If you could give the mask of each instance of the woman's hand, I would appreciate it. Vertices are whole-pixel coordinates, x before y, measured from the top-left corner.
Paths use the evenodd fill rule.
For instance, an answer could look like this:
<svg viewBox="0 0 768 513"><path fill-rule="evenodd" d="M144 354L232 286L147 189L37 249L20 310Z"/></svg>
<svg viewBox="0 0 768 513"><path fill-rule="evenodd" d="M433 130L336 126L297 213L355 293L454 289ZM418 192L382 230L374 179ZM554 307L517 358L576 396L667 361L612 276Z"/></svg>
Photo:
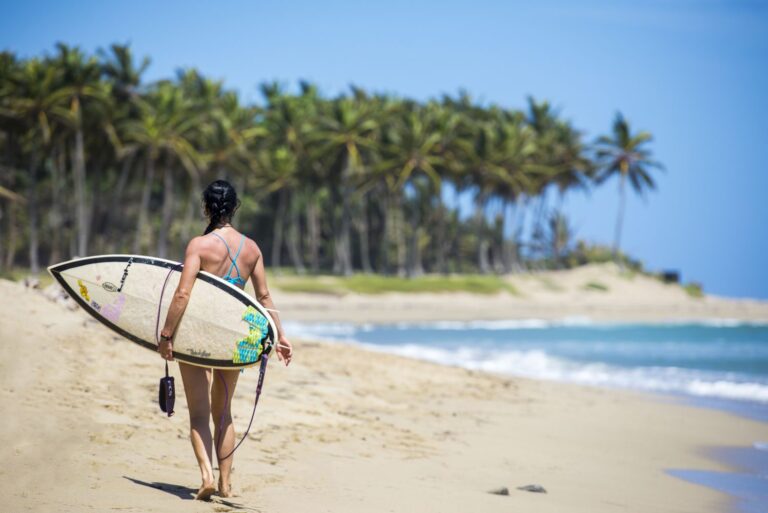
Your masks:
<svg viewBox="0 0 768 513"><path fill-rule="evenodd" d="M281 335L278 340L276 349L279 360L285 362L286 367L289 364L292 358L292 346L289 340L285 337Z"/></svg>
<svg viewBox="0 0 768 513"><path fill-rule="evenodd" d="M161 337L158 346L157 351L160 353L161 357L169 361L174 361L173 356L173 342L169 334L163 333L161 331Z"/></svg>

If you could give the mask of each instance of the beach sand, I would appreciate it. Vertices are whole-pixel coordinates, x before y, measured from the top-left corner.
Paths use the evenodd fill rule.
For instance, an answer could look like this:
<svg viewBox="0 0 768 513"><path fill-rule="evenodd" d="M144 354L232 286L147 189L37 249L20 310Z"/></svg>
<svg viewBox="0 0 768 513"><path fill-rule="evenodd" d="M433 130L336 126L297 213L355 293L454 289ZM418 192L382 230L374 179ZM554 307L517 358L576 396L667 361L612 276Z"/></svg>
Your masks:
<svg viewBox="0 0 768 513"><path fill-rule="evenodd" d="M768 438L768 425L718 411L676 404L649 394L490 375L332 344L296 340L296 360L287 368L271 360L252 433L235 456L233 483L236 498L202 503L190 500L200 481L188 437L187 413L177 366L171 365L177 380L177 415L169 419L157 408L157 383L164 370L159 356L117 336L79 310L73 310L17 283L0 280L0 399L4 418L0 426L0 511L14 512L140 511L145 512L461 512L696 512L725 511L731 500L722 493L666 475L664 469L730 470L701 454L704 447L716 445L744 446ZM239 432L248 423L258 371L250 368L242 374L232 409ZM297 306L277 292L274 297L287 321ZM542 484L547 494L517 490L518 485ZM508 486L508 497L487 493Z"/></svg>
<svg viewBox="0 0 768 513"><path fill-rule="evenodd" d="M664 283L650 276L623 272L614 263L589 265L567 270L512 275L504 279L517 290L517 294L503 293L486 295L463 293L430 293L408 294L403 293L326 295L307 293L289 293L277 290L277 304L286 319L311 322L331 320L358 323L532 319L559 320L566 318L577 318L613 322L677 322L689 320L732 320L768 322L768 302L746 299L734 299L714 296L692 297L680 285ZM279 289L281 278L272 279L272 287Z"/></svg>

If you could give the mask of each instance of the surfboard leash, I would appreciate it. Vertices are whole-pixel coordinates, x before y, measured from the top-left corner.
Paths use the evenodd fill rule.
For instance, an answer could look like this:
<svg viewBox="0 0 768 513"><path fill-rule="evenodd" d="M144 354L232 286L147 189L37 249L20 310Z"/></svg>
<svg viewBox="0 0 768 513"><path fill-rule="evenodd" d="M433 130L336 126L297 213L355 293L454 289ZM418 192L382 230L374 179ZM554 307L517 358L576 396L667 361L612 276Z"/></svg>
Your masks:
<svg viewBox="0 0 768 513"><path fill-rule="evenodd" d="M169 375L168 362L166 359L165 364L165 377L160 380L159 402L161 410L167 413L168 417L174 416L174 411L173 407L175 402L175 387L174 378ZM158 347L160 343L159 328L159 324L161 313L164 294L169 279L173 271L171 267L165 279L162 287L158 305L158 311L156 319L155 336ZM125 280L125 273L122 279ZM129 261L128 267L131 262Z"/></svg>
<svg viewBox="0 0 768 513"><path fill-rule="evenodd" d="M240 441L236 445L226 456L218 458L219 463L231 457L234 453L246 439L252 426L259 399L261 394L267 366L268 358L268 352L264 349L262 352L259 372L259 376L256 389L254 405L248 426ZM225 413L222 412L219 425L219 433L216 444L217 454L220 454L221 443L223 435ZM228 386L222 375L222 371L219 369L219 377L224 385L225 391L225 405L229 405L229 395Z"/></svg>

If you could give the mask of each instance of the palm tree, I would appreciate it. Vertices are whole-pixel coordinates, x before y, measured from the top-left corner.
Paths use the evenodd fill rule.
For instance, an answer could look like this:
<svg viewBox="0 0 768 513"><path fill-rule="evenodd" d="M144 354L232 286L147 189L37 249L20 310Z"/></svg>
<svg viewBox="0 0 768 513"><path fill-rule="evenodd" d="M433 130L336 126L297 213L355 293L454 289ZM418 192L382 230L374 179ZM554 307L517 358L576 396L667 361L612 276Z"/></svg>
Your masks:
<svg viewBox="0 0 768 513"><path fill-rule="evenodd" d="M318 136L318 99L316 87L306 82L300 84L300 95L287 95L280 84L274 82L261 84L261 91L267 103L263 113L263 122L260 127L268 137L261 139L264 144L289 153L291 158L280 157L263 148L256 148L255 153L259 155L260 168L269 175L277 173L279 188L269 188L277 193L275 216L274 229L273 262L279 263L283 245L287 246L288 254L296 271L301 274L306 271L301 249L300 215L302 207L306 205L309 262L315 273L319 268L319 209L317 204L330 172L323 170L324 155L317 151L324 140ZM270 158L278 168L266 171L263 166ZM285 168L290 163L293 169Z"/></svg>
<svg viewBox="0 0 768 513"><path fill-rule="evenodd" d="M559 211L555 211L548 219L550 249L553 262L555 268L561 268L565 254L571 243L574 233L574 231L567 217Z"/></svg>
<svg viewBox="0 0 768 513"><path fill-rule="evenodd" d="M513 218L508 213L511 207L517 207L518 202L530 188L532 181L540 173L532 165L532 160L535 154L536 148L533 131L524 123L523 113L503 111L498 113L491 125L492 158L495 164L490 170L494 172L485 178L489 180L494 195L500 199L502 204L501 251L502 268L505 273L511 272L516 264L519 251ZM511 240L504 235L511 232Z"/></svg>
<svg viewBox="0 0 768 513"><path fill-rule="evenodd" d="M190 175L196 175L199 156L191 142L192 132L198 129L198 117L192 109L189 101L183 94L181 89L168 82L164 82L157 85L144 102L140 103L140 119L127 121L123 128L126 140L140 148L144 155L146 171L139 208L133 251L140 252L149 210L150 198L156 168L161 165L163 174L163 206L157 248L159 256L164 257L167 252L168 233L173 216L174 182L174 170L178 164Z"/></svg>
<svg viewBox="0 0 768 513"><path fill-rule="evenodd" d="M111 53L101 49L98 53L102 61L101 65L103 74L112 83L112 91L118 101L131 103L136 101L140 95L139 87L141 82L141 77L150 64L150 59L145 56L137 65L134 61L133 54L129 45L112 44L110 47Z"/></svg>
<svg viewBox="0 0 768 513"><path fill-rule="evenodd" d="M145 57L136 63L129 45L112 44L109 51L103 50L98 51L104 78L110 85L111 98L108 104L112 118L108 124L116 160L115 165L119 165L120 171L116 179L111 185L111 193L108 201L110 205L124 205L124 196L132 174L136 169L137 157L140 149L134 144L126 144L125 135L121 131L126 121L140 117L140 103L142 98L141 79L150 62L149 58ZM102 230L108 227L115 228L115 224L126 224L118 214L117 209L109 208L100 217ZM120 241L113 237L110 242L110 251L114 251L115 245Z"/></svg>
<svg viewBox="0 0 768 513"><path fill-rule="evenodd" d="M5 86L11 88L7 94L3 92L4 115L17 123L22 135L21 140L22 152L26 157L27 173L25 177L27 194L29 241L29 260L31 273L36 275L39 271L38 251L39 247L39 211L38 190L40 186L40 172L49 152L55 122L71 122L71 117L63 104L60 86L60 72L56 67L37 59L29 59L9 79Z"/></svg>
<svg viewBox="0 0 768 513"><path fill-rule="evenodd" d="M402 247L398 252L398 274L405 273L408 277L423 274L422 250L428 237L425 220L426 216L424 210L436 196L440 198L442 183L440 170L446 166L445 149L449 142L437 127L438 123L454 123L440 118L441 107L434 103L422 107L411 100L400 103L394 114L396 119L386 127L382 145L382 160L379 164L379 169L384 172L396 200L395 208L402 208L400 203L407 189L414 196L408 207L410 214L410 249L407 254L406 269L402 269ZM398 241L403 237L402 223L398 221Z"/></svg>
<svg viewBox="0 0 768 513"><path fill-rule="evenodd" d="M289 195L296 188L298 181L298 175L295 155L285 146L267 145L256 153L253 158L253 162L258 172L254 184L264 197L276 192L276 206L273 217L273 228L272 247L270 264L278 273L281 265L281 258L284 242L286 214L289 207L290 200ZM301 267L297 270L302 271Z"/></svg>
<svg viewBox="0 0 768 513"><path fill-rule="evenodd" d="M628 179L635 193L643 194L646 189L655 189L655 183L650 174L650 168L665 169L659 162L652 160L650 151L643 146L652 140L652 135L644 130L633 135L627 122L620 112L616 114L611 136L602 136L598 138L596 148L599 170L596 179L597 183L602 183L614 175L619 175L619 208L617 216L613 249L614 259L618 257L620 241L626 198L625 188Z"/></svg>
<svg viewBox="0 0 768 513"><path fill-rule="evenodd" d="M351 221L352 195L366 173L366 158L375 143L374 137L377 126L369 105L359 97L342 96L332 101L328 112L320 118L319 130L313 135L317 139L321 139L320 147L321 155L331 165L333 190L337 193L336 201L340 204L338 227L334 247L334 272L343 275L352 274Z"/></svg>
<svg viewBox="0 0 768 513"><path fill-rule="evenodd" d="M58 55L50 64L59 68L63 75L64 87L60 92L61 96L67 99L74 127L73 164L77 233L77 254L84 257L87 253L89 225L86 184L86 161L84 135L84 103L91 101L105 101L108 95L107 84L101 81L101 68L96 57L87 57L77 48L72 48L62 43L57 43Z"/></svg>
<svg viewBox="0 0 768 513"><path fill-rule="evenodd" d="M648 133L633 134L619 114L610 137L598 138L594 149L586 147L582 134L547 103L530 98L523 110L476 104L467 93L424 102L368 92L356 87L336 98L323 97L312 83L300 82L298 93L289 93L276 83L262 85L265 102L246 105L220 81L208 79L195 69L186 69L167 80L143 85L141 78L149 59L135 59L127 45L112 45L94 55L60 44L52 57L20 60L10 52L0 52L0 235L5 262L17 262L37 268L44 257L53 258L132 244L112 237L135 222L134 252L148 249L147 239L161 256L190 234L202 177L223 177L233 181L242 193L243 207L240 219L244 229L259 230L265 223L273 228L272 264L288 257L298 272L327 270L343 274L376 269L411 276L427 271L476 270L502 272L530 265L562 265L569 225L546 207L554 193L561 203L566 193L619 175L620 203L613 251L618 254L628 184L640 193L655 186L649 169L660 166L650 158ZM476 215L464 218L459 200L473 194ZM29 202L7 201L8 191L23 195ZM523 231L529 212L533 218L533 234ZM129 215L113 214L113 205L124 205ZM454 188L456 202L442 196ZM183 219L173 223L175 211L184 211Z"/></svg>

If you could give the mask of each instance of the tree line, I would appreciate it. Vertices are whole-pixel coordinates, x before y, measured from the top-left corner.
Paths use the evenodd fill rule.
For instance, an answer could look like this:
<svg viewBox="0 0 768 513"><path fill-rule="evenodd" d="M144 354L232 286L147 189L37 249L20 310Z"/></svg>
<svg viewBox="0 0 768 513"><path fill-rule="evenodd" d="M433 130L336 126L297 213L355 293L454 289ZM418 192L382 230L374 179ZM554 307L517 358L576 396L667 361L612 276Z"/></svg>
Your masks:
<svg viewBox="0 0 768 513"><path fill-rule="evenodd" d="M618 251L626 187L641 192L655 186L650 170L658 166L647 147L649 132L632 132L626 120L618 113L609 134L590 141L547 102L530 98L523 110L478 104L465 92L424 101L370 92L357 87L331 98L321 94L315 84L302 81L294 92L275 82L261 84L262 101L244 105L236 92L192 69L179 70L175 78L146 83L142 79L150 59L136 59L128 46L115 44L92 55L60 42L50 55L22 59L8 51L0 53L0 268L29 267L34 274L44 265L77 256L120 252L149 254L179 259L187 240L203 230L200 192L209 181L220 177L234 184L242 201L235 224L259 243L269 266L294 268L296 272L349 274L356 271L415 276L428 272L512 273L536 266L563 266L573 251L573 230L560 208L564 197L573 190L590 188L618 175L620 206L613 250ZM471 198L472 212L467 216L459 206L458 197Z"/></svg>

